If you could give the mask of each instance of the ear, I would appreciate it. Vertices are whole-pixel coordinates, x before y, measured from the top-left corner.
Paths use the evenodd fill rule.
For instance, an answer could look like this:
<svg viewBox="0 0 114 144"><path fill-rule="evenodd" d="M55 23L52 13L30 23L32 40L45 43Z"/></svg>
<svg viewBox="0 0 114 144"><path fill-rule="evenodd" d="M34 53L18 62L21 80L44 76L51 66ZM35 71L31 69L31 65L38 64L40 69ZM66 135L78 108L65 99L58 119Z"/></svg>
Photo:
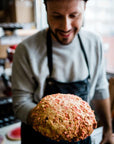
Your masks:
<svg viewBox="0 0 114 144"><path fill-rule="evenodd" d="M84 4L84 10L86 10L87 0Z"/></svg>
<svg viewBox="0 0 114 144"><path fill-rule="evenodd" d="M44 3L46 11L47 11L47 3Z"/></svg>

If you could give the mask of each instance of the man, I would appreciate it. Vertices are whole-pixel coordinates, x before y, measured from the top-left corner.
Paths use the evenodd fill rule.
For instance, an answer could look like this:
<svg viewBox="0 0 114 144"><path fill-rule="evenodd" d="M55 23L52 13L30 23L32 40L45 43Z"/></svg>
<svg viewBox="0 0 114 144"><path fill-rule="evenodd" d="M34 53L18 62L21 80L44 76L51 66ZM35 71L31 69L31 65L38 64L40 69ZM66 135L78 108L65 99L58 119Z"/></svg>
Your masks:
<svg viewBox="0 0 114 144"><path fill-rule="evenodd" d="M103 138L101 144L107 144L105 143L113 144L111 137L112 131L110 108L108 85L104 68L104 62L103 58L102 45L101 41L98 36L89 32L85 31L81 28L82 26L87 0L45 0L45 2L47 13L47 17L49 28L40 32L25 40L17 47L16 52L14 58L13 65L12 84L13 96L14 110L17 117L21 119L22 123L22 143L26 144L31 142L34 143L36 142L44 144L59 143L48 140L39 134L33 131L30 117L31 115L31 111L42 98L44 96L54 93L71 93L76 94L82 98L90 103L93 101L95 107L98 112L104 127L104 131ZM77 142L76 144L91 144L90 136L88 138L82 141ZM78 85L81 83L81 86Z"/></svg>

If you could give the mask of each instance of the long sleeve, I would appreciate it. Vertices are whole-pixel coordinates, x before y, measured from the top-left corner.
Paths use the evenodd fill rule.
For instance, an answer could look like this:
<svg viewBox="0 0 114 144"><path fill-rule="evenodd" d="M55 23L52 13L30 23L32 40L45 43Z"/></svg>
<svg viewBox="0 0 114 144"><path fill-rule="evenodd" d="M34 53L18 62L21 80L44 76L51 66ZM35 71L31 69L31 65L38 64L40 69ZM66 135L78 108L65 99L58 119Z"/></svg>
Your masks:
<svg viewBox="0 0 114 144"><path fill-rule="evenodd" d="M98 71L97 81L95 89L94 99L105 99L109 97L109 93L108 82L106 74L104 57L103 46L101 42L100 41L99 48L99 53L98 51L99 55L98 53L99 59L98 57L99 62Z"/></svg>
<svg viewBox="0 0 114 144"><path fill-rule="evenodd" d="M30 65L28 57L27 52L23 45L19 45L16 49L16 51L13 60L12 77L12 84L13 102L14 112L16 116L20 119L22 120L20 121L26 122L29 111L34 107L35 107L35 103L33 101L33 94L35 86L34 80L32 75L32 71Z"/></svg>

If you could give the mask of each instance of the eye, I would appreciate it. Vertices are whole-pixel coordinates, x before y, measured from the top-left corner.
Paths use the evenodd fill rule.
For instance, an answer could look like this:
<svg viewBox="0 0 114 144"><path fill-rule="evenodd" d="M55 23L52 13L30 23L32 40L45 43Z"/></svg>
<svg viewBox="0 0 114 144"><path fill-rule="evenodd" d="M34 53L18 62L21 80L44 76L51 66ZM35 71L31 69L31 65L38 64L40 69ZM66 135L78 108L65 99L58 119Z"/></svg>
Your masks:
<svg viewBox="0 0 114 144"><path fill-rule="evenodd" d="M61 16L57 15L59 16L53 16L56 18L61 18Z"/></svg>
<svg viewBox="0 0 114 144"><path fill-rule="evenodd" d="M75 18L77 16L75 15L70 15L70 18Z"/></svg>
<svg viewBox="0 0 114 144"><path fill-rule="evenodd" d="M71 13L70 18L77 18L81 15L78 13L74 14L72 14Z"/></svg>
<svg viewBox="0 0 114 144"><path fill-rule="evenodd" d="M63 17L60 15L53 15L53 18L56 19L61 19Z"/></svg>

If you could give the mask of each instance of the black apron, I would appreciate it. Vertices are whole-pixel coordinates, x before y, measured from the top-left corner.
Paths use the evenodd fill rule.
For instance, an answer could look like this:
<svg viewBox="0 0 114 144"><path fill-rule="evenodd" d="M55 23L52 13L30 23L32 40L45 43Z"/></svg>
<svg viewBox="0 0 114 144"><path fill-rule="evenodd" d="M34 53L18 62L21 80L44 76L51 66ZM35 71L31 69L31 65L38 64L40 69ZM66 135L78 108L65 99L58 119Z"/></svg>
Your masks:
<svg viewBox="0 0 114 144"><path fill-rule="evenodd" d="M53 69L53 65L52 48L52 44L50 32L48 29L47 38L47 54L48 60L49 76L46 80L46 84L44 92L44 96L51 94L60 93L66 94L68 93L77 95L83 99L83 100L87 101L87 97L89 90L89 81L88 81L90 77L90 73L89 68L87 57L79 34L78 33L78 37L82 51L84 55L85 61L87 65L88 71L88 75L86 79L84 80L73 82L63 83L65 82L60 82L56 80L51 77ZM32 126L25 125L27 124L22 123L21 132L22 140L22 144L56 144L91 144L91 141L90 136L83 140L81 140L77 142L71 142L63 141L57 142L41 135L40 133L34 131L31 127Z"/></svg>

